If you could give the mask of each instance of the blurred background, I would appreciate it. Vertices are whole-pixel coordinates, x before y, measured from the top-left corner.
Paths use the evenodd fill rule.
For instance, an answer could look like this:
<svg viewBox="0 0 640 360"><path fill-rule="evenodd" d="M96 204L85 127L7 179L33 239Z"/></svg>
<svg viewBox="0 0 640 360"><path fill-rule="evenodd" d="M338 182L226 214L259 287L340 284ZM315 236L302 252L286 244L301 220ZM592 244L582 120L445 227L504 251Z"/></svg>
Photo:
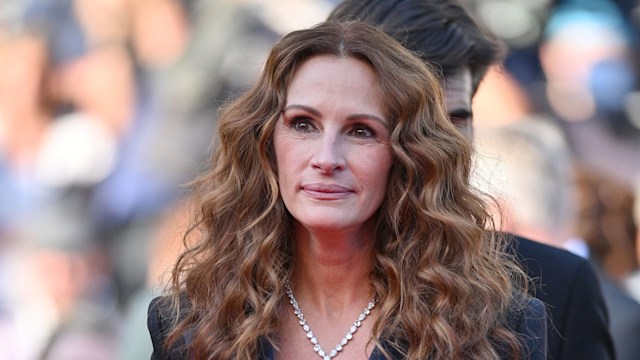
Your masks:
<svg viewBox="0 0 640 360"><path fill-rule="evenodd" d="M255 80L269 47L285 33L323 20L339 0L0 0L0 359L148 359L151 347L145 321L148 302L165 288L168 270L179 251L187 217L183 201L187 191L183 184L207 167L209 145L216 126L216 107L238 94ZM640 0L478 0L468 2L480 21L509 45L509 55L504 65L491 70L474 101L479 156L476 175L479 186L501 198L507 210L504 227L592 258L603 278L636 302L640 300L638 235L640 158Z"/></svg>

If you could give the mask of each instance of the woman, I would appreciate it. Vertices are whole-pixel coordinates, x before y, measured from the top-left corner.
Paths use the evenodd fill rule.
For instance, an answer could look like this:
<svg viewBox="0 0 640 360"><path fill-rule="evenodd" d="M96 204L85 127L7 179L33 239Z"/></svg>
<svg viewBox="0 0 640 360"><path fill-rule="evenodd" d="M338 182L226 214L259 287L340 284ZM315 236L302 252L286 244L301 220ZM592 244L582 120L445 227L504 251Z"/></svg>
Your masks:
<svg viewBox="0 0 640 360"><path fill-rule="evenodd" d="M350 359L452 359L545 358L545 321L543 304L521 294L522 273L504 254L502 241L484 229L492 224L483 202L469 186L471 148L448 120L438 80L422 62L389 37L367 25L358 22L328 23L287 35L272 49L259 82L247 93L221 110L218 133L219 142L212 158L211 170L196 180L194 195L199 208L193 232L198 238L180 258L173 273L173 297L153 300L149 313L149 327L154 345L154 359L191 357L197 359L310 359L316 357Z"/></svg>

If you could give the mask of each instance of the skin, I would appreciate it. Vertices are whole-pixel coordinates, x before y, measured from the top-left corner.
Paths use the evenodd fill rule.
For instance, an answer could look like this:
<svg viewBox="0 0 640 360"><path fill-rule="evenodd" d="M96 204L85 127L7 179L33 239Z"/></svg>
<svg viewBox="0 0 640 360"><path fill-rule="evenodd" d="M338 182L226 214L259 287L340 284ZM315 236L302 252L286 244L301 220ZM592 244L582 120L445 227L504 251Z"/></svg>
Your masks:
<svg viewBox="0 0 640 360"><path fill-rule="evenodd" d="M444 83L445 97L445 101L451 122L471 141L473 137L473 123L472 100L473 92L471 71L468 66L460 68L451 74L446 76Z"/></svg>
<svg viewBox="0 0 640 360"><path fill-rule="evenodd" d="M275 146L281 191L285 204L294 217L308 232L341 231L359 231L379 207L385 195L387 176L393 158L388 141L389 135L388 124L379 97L379 91L374 71L358 60L323 56L309 60L299 71L288 90L288 100L275 133Z"/></svg>
<svg viewBox="0 0 640 360"><path fill-rule="evenodd" d="M295 236L296 248L292 287L299 304L321 345L327 352L336 345L372 297L368 276L373 243L373 219L386 194L387 181L393 158L389 142L389 122L385 117L377 77L371 67L360 60L330 56L317 56L306 61L297 72L287 90L287 103L275 129L274 142L281 195L288 210L296 220ZM278 355L278 359L309 358L317 357L294 316L285 316L280 338L284 341ZM366 345L373 320L367 319L358 333L340 355L342 359L362 359L372 352L372 345Z"/></svg>

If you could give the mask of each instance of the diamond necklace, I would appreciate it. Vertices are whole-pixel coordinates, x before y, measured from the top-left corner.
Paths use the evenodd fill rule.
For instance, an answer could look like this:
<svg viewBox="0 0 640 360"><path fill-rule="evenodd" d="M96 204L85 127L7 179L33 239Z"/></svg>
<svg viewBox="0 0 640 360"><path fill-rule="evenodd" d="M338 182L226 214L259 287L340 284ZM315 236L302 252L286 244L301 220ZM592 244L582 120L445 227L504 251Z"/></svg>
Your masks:
<svg viewBox="0 0 640 360"><path fill-rule="evenodd" d="M298 303L288 282L286 283L285 288L291 304L294 309L294 313L298 318L298 322L305 332L307 337L313 346L313 350L324 360L329 360L337 356L340 351L342 351L344 346L352 339L354 334L375 306L377 302L376 298L370 301L367 306L352 325L347 333L342 339L338 345L337 345L328 353L321 347L317 339L314 335L303 314L299 307Z"/></svg>

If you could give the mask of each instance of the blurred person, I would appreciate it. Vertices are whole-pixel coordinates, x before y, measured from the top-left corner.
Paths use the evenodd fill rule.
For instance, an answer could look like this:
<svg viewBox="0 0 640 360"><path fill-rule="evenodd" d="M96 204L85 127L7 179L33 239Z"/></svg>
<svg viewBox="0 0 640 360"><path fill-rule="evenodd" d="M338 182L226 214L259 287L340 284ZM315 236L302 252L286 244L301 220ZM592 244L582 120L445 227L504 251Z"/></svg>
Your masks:
<svg viewBox="0 0 640 360"><path fill-rule="evenodd" d="M90 210L101 238L110 245L108 250L116 268L115 276L120 288L119 301L126 310L129 300L140 290L144 288L147 275L149 244L153 239L154 229L179 192L178 184L171 181L172 174L179 165L172 156L166 157L156 154L179 153L171 145L174 138L183 139L178 131L156 143L155 138L172 115L165 107L167 99L159 95L162 79L183 57L190 40L186 14L182 1L170 0L151 1L123 0L119 1L74 1L75 9L79 21L87 32L87 43L99 51L111 49L125 51L131 63L135 106L129 116L129 128L119 144L119 153L111 173L92 193L90 199Z"/></svg>
<svg viewBox="0 0 640 360"><path fill-rule="evenodd" d="M49 66L49 61L46 45L42 40L31 36L13 36L0 46L0 72L0 115L2 119L2 129L0 143L3 149L2 154L11 167L19 169L28 173L37 155L38 147L51 120L52 112L52 104L46 86L46 81L50 75Z"/></svg>
<svg viewBox="0 0 640 360"><path fill-rule="evenodd" d="M58 0L53 2L36 2L27 13L27 23L48 40L54 57L55 73L51 86L58 102L62 104L51 138L45 145L46 152L41 161L41 176L58 188L78 186L82 188L88 202L87 219L109 255L121 305L126 307L129 297L145 284L147 262L140 255L146 255L156 214L164 212L167 199L177 191L172 188L159 188L163 181L163 172L147 161L149 133L162 125L155 108L156 74L179 58L187 40L179 3L174 1L92 1ZM172 34L157 42L157 35L167 32Z"/></svg>
<svg viewBox="0 0 640 360"><path fill-rule="evenodd" d="M273 47L259 81L245 94L222 109L210 169L195 181L194 244L181 256L174 271L172 297L159 297L150 304L148 325L154 345L154 359L193 357L197 359L311 358L319 357L419 359L546 359L545 309L541 302L520 292L524 273L504 251L504 242L484 228L491 223L482 201L468 185L472 147L447 119L440 82L424 63L390 37L363 22L326 22L309 29L292 32Z"/></svg>
<svg viewBox="0 0 640 360"><path fill-rule="evenodd" d="M96 234L95 221L87 207L68 209L80 203L85 205L91 193L110 172L120 139L129 132L128 122L133 107L131 69L128 56L116 47L88 48L84 31L75 18L71 1L32 1L25 5L21 31L15 34L16 43L30 45L19 49L38 49L38 62L32 61L32 52L14 52L0 58L5 63L0 75L3 124L18 124L5 134L12 141L24 139L31 134L28 151L18 158L12 153L4 168L1 174L15 180L21 190L39 195L25 211L17 211L29 198L4 187L0 191L9 193L9 197L2 196L2 240L6 246L7 271L17 275L9 280L10 295L7 307L13 335L11 346L16 351L11 355L16 359L55 356L69 341L75 343L76 335L85 331L81 341L94 339L111 350L116 329L112 322L117 320L114 301L116 292L110 274L113 269ZM32 114L37 114L40 126L37 132L31 130ZM4 218L5 206L10 217ZM94 331L100 323L101 331ZM78 235L74 229L82 229Z"/></svg>
<svg viewBox="0 0 640 360"><path fill-rule="evenodd" d="M547 22L539 49L541 65L546 77L546 91L551 111L564 121L577 122L592 119L598 115L623 111L625 98L634 88L634 75L630 57L629 36L619 10L610 0L597 0L588 5L570 1L555 7L552 11ZM609 118L603 118L599 121L613 121ZM610 124L615 130L616 124ZM576 107L575 103L583 106Z"/></svg>
<svg viewBox="0 0 640 360"><path fill-rule="evenodd" d="M119 135L118 124L126 116L121 109L130 107L130 103L120 100L128 98L127 63L110 55L91 53L85 46L83 31L73 17L68 1L57 0L45 3L38 1L26 5L22 21L23 27L4 44L0 77L0 115L3 120L0 135L2 178L10 186L4 186L1 192L6 193L0 214L5 224L24 212L20 209L27 206L33 209L71 186L91 187L103 179L111 169ZM115 94L108 97L103 96L103 92Z"/></svg>
<svg viewBox="0 0 640 360"><path fill-rule="evenodd" d="M493 35L483 31L467 9L460 2L445 0L413 1L370 1L355 0L342 2L331 15L329 19L359 19L381 27L433 67L442 71L447 105L450 119L471 141L473 133L473 115L471 102L486 71L490 66L500 61L502 48ZM530 293L543 301L547 305L548 319L548 359L614 359L614 350L608 327L608 319L598 280L589 262L568 252L520 237L514 237L512 245L514 252L534 284L529 287Z"/></svg>
<svg viewBox="0 0 640 360"><path fill-rule="evenodd" d="M116 46L108 46L97 48L87 48L85 52L72 59L66 59L57 69L53 90L58 97L60 102L68 104L76 112L83 113L90 121L94 121L105 127L114 138L119 139L129 131L135 103L135 88L132 64L129 56L124 49ZM106 97L102 94L112 94Z"/></svg>
<svg viewBox="0 0 640 360"><path fill-rule="evenodd" d="M609 277L619 284L630 274L639 269L636 246L636 240L638 229L633 215L634 197L633 190L623 182L597 170L582 166L577 171L578 215L575 233L589 245L590 256Z"/></svg>
<svg viewBox="0 0 640 360"><path fill-rule="evenodd" d="M46 85L53 102L53 109L49 125L38 149L38 155L34 162L34 175L40 187L48 190L52 195L42 206L64 206L69 197L78 196L89 202L92 194L113 171L116 160L122 149L122 141L131 133L131 123L136 99L134 95L134 83L131 61L123 47L115 46L91 47L85 30L75 15L73 0L57 0L53 1L35 1L28 6L24 15L25 32L44 41L51 60L50 65L51 77ZM89 206L84 213L76 213L88 222L93 236L98 237L95 225L100 220L92 218ZM108 246L110 242L106 241L102 245Z"/></svg>
<svg viewBox="0 0 640 360"><path fill-rule="evenodd" d="M35 37L23 35L14 35L0 44L0 185L0 196L3 200L0 204L0 233L8 228L14 220L27 213L36 206L45 194L38 190L38 185L34 175L40 150L53 116L53 102L47 90L47 82L50 77L49 60L46 45L42 40Z"/></svg>
<svg viewBox="0 0 640 360"><path fill-rule="evenodd" d="M640 134L630 123L628 109L634 109L632 91L637 88L637 74L632 62L629 35L619 11L610 1L599 0L590 2L571 1L556 7L549 16L539 47L539 57L545 80L536 107L556 117L563 128L576 156L581 162L622 179L629 184L638 174L640 167Z"/></svg>
<svg viewBox="0 0 640 360"><path fill-rule="evenodd" d="M142 71L161 71L177 62L183 56L190 37L190 29L185 7L185 0L99 0L91 1L73 0L74 12L86 33L88 46L94 48L117 46L130 47L131 54Z"/></svg>
<svg viewBox="0 0 640 360"><path fill-rule="evenodd" d="M629 233L635 234L636 230L631 221L631 203L627 197L627 215L611 206L617 202L624 208L625 199L620 188L616 188L616 194L602 186L595 191L601 194L590 194L594 185L588 182L595 180L583 172L576 185L574 162L561 130L554 122L528 119L497 128L484 129L477 133L478 162L479 178L488 185L481 187L500 199L505 216L504 227L507 231L546 242L552 245L569 249L595 262L610 320L610 328L617 359L635 359L640 350L636 339L640 329L640 304L635 303L607 274L602 262L605 258L604 243L608 243L609 249L629 242ZM576 198L575 186L579 185L579 193L584 201L580 203ZM593 204L601 196L606 196L606 204ZM630 253L628 245L620 251ZM621 263L611 258L613 263Z"/></svg>
<svg viewBox="0 0 640 360"><path fill-rule="evenodd" d="M32 215L51 194L39 184L35 176L40 150L53 117L53 102L46 87L51 75L50 66L51 61L46 42L38 37L10 30L0 44L0 200L0 262L0 275L2 279L0 293L0 308L3 326L11 335L3 350L11 358L19 359L37 356L54 328L59 311L52 303L52 293L45 287L37 287L42 283L34 267L28 266L33 262L29 252L16 248L23 243L22 239L13 240L17 222Z"/></svg>
<svg viewBox="0 0 640 360"><path fill-rule="evenodd" d="M131 65L125 50L116 43L109 43L98 46L93 45L86 29L76 16L76 0L35 0L25 6L22 22L24 32L44 40L49 54L53 76L48 86L59 103L56 114L63 114L81 109L95 117L95 120L117 135L126 130L126 124L133 105L131 77ZM105 93L110 93L110 97L100 96Z"/></svg>
<svg viewBox="0 0 640 360"><path fill-rule="evenodd" d="M6 269L13 276L5 283L11 289L6 302L12 335L11 342L6 345L12 352L12 359L31 359L44 357L50 348L56 348L67 340L68 330L79 328L86 330L86 339L92 339L98 342L113 342L115 331L115 307L112 284L109 277L109 265L91 231L91 227L82 213L82 197L76 195L41 205L27 218L23 218L8 231L5 239L8 245L4 249ZM91 331L99 329L110 330L99 336Z"/></svg>
<svg viewBox="0 0 640 360"><path fill-rule="evenodd" d="M143 123L141 114L149 107L147 90L155 84L147 77L143 77L139 60L153 72L180 56L180 38L174 42L153 40L164 31L179 34L171 25L179 22L180 15L172 12L178 3L173 1L111 1L35 0L21 5L18 31L0 45L0 117L0 199L0 242L8 248L4 253L9 264L0 268L13 274L13 262L22 260L34 266L24 270L39 280L28 283L42 285L37 294L26 290L16 297L10 295L8 317L12 323L20 328L15 334L17 347L28 346L33 354L41 351L44 343L50 341L46 356L69 355L67 344L103 337L106 342L119 330L108 326L95 332L85 323L99 310L118 319L117 313L111 306L124 306L134 290L144 286L147 265L144 258L148 236L143 219L136 223L130 219L141 215L137 213L117 222L103 216L101 200L96 195L120 169L120 163L130 161L132 144L144 136L144 127L153 127L153 120ZM57 233L79 220L86 229L86 244L77 248L70 244L45 245L49 233L37 233L36 246L17 249L22 243L29 242L18 228L29 227L40 228L37 218L56 208L63 216L49 224L51 233ZM67 213L62 209L76 201L86 202L83 211ZM112 201L127 205L132 193L126 191L112 196ZM86 292L99 294L105 304L92 304L90 309L80 303L94 302ZM21 341L24 333L32 333L29 346ZM133 187L127 178L118 189ZM26 304L32 304L32 315L25 314ZM16 283L13 279L8 279L9 289ZM112 304L117 295L123 303ZM92 277L94 273L105 277L98 280ZM160 24L156 23L159 14L164 14ZM96 280L89 286L84 278ZM13 291L2 289L2 295ZM148 178L159 178L154 173ZM116 280L116 288L110 276Z"/></svg>
<svg viewBox="0 0 640 360"><path fill-rule="evenodd" d="M38 227L42 208L57 202L58 190L42 178L43 158L51 155L49 145L56 122L56 100L49 87L54 76L53 65L55 57L46 39L36 32L25 31L12 33L0 50L0 115L1 119L0 161L0 241L3 255L0 276L7 279L1 284L6 287L0 291L5 323L11 335L4 346L10 359L29 359L38 357L57 329L73 311L82 290L86 285L80 263L84 263L84 253L65 248L45 246L47 235L55 236L58 230L65 227L69 218L64 217L60 223L47 224L52 227L37 235L25 234L24 229Z"/></svg>
<svg viewBox="0 0 640 360"><path fill-rule="evenodd" d="M586 167L581 167L578 172L577 181L579 200L579 213L576 234L588 244L591 257L600 270L605 298L611 319L611 330L618 360L636 360L640 351L640 343L637 338L640 333L640 303L628 294L623 282L638 269L636 237L638 230L633 218L633 192L629 187L608 175Z"/></svg>
<svg viewBox="0 0 640 360"><path fill-rule="evenodd" d="M190 180L200 169L207 153L210 137L216 126L215 109L246 88L257 78L268 50L281 36L259 16L260 11L241 2L225 0L197 0L183 10L187 19L185 32L189 34L187 46L177 61L159 71L154 72L154 84L149 116L154 120L154 126L149 128L134 153L135 158L144 165L146 172L162 174L151 179L154 183L150 189L148 181L141 181L138 194L146 194L151 199L164 199L163 205L170 204L184 193L179 191L179 186ZM156 36L164 31L160 28L141 27L140 31L146 31L147 35L139 34L138 38L143 39ZM171 162L171 168L166 167L167 160Z"/></svg>
<svg viewBox="0 0 640 360"><path fill-rule="evenodd" d="M576 219L573 176L574 172L574 159L561 129L549 119L541 116L531 116L503 126L481 128L476 139L477 156L477 173L476 180L481 188L497 197L502 205L503 225L505 231L514 233L561 248L572 237L573 225Z"/></svg>
<svg viewBox="0 0 640 360"><path fill-rule="evenodd" d="M45 3L38 1L26 5L22 21L23 28L10 43L3 60L7 62L0 77L3 84L1 109L5 124L4 133L5 155L9 171L33 189L60 188L71 185L91 185L103 179L108 173L117 139L123 129L122 124L132 106L129 66L126 59L115 54L100 51L92 52L86 47L84 34L73 15L70 1L57 0ZM106 97L102 94L111 92L112 96Z"/></svg>

